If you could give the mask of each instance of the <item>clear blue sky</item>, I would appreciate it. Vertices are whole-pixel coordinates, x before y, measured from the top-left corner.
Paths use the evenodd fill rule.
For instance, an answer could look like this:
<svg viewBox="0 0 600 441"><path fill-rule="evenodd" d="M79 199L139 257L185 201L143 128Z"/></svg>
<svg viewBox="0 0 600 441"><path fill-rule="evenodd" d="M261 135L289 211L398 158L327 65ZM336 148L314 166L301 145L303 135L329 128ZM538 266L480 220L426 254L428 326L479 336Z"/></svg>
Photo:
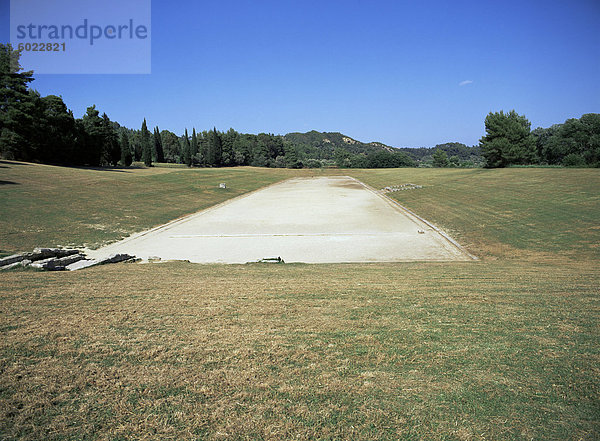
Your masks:
<svg viewBox="0 0 600 441"><path fill-rule="evenodd" d="M291 131L338 131L362 141L380 141L396 147L432 146L449 140L474 145L484 133L484 119L488 112L513 109L529 118L533 127L547 126L590 112L600 112L600 0L546 1L438 1L272 0L170 1L152 0L152 75L37 75L33 85L42 95L59 94L79 118L92 103L121 124L137 129L145 117L150 128L156 125L181 135L185 127L229 129L252 133L265 132L284 134ZM8 42L8 0L1 0L0 40Z"/></svg>

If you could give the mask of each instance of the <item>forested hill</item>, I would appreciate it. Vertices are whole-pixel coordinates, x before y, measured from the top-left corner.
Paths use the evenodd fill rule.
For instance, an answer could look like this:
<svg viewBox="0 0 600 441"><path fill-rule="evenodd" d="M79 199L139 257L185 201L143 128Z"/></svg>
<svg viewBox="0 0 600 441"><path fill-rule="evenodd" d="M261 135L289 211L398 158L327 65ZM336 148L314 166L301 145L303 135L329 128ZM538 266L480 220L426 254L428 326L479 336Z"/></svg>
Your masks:
<svg viewBox="0 0 600 441"><path fill-rule="evenodd" d="M417 164L431 163L434 154L437 149L445 152L448 158L456 158L457 164L481 165L483 161L480 146L469 147L464 144L456 142L450 142L430 147L413 148L399 147L392 147L379 142L373 142L365 143L338 132L319 132L314 130L306 133L295 132L284 135L284 139L298 150L302 156L319 159L335 159L335 151L340 150L352 155L368 155L383 151L395 153L403 153L409 157Z"/></svg>
<svg viewBox="0 0 600 441"><path fill-rule="evenodd" d="M392 148L381 143L374 142L368 143L364 143L338 132L319 132L314 130L306 133L300 133L296 132L285 134L284 139L296 147L306 151L314 150L314 152L321 151L327 156L331 156L336 149L342 149L354 154L367 154L383 150L392 151Z"/></svg>

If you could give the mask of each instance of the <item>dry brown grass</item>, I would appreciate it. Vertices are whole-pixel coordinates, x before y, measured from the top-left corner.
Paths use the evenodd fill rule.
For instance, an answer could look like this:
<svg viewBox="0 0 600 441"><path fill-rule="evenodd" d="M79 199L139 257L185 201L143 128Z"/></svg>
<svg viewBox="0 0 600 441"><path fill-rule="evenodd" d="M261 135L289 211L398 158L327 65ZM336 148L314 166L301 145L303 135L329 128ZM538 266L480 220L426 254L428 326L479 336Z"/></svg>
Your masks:
<svg viewBox="0 0 600 441"><path fill-rule="evenodd" d="M109 266L76 273L11 272L0 279L3 342L0 347L0 431L4 439L258 439L590 439L598 434L598 306L597 289L600 272L594 262L556 265L487 262L475 264L276 265L206 266L181 263Z"/></svg>

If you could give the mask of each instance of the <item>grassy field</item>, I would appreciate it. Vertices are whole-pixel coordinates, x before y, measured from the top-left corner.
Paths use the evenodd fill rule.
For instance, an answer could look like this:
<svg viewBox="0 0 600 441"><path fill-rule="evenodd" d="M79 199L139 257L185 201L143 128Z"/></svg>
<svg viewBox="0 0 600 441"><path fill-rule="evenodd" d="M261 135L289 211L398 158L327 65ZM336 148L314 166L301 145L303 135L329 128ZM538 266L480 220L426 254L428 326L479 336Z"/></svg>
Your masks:
<svg viewBox="0 0 600 441"><path fill-rule="evenodd" d="M407 183L422 185L422 189L394 192L389 195L402 204L429 220L441 226L475 254L487 258L505 258L547 255L549 257L600 258L600 171L596 169L509 168L492 170L480 169L422 169L374 170L355 172L352 175L378 189L385 187Z"/></svg>
<svg viewBox="0 0 600 441"><path fill-rule="evenodd" d="M598 249L600 229L599 174L598 170L535 169L477 170L398 170L313 172L351 174L376 188L407 183L423 185L422 189L392 193L399 202L448 231L482 260L478 262L341 265L199 265L180 263L111 265L72 273L5 272L0 277L0 439L306 439L428 439L451 440L490 439L597 439L600 435L600 271ZM119 238L123 231L77 228L90 212L104 226L130 209L133 217L118 228L128 231L146 227L217 202L227 196L212 189L219 182L231 183L231 196L299 173L285 170L135 170L129 174L1 163L0 180L18 183L0 185L0 249L9 250L32 247L41 241L98 243ZM62 175L60 195L50 197L36 190ZM41 226L30 220L40 204L46 204ZM60 219L65 230L51 237L52 219ZM117 189L132 193L121 202ZM14 216L26 223L10 226Z"/></svg>

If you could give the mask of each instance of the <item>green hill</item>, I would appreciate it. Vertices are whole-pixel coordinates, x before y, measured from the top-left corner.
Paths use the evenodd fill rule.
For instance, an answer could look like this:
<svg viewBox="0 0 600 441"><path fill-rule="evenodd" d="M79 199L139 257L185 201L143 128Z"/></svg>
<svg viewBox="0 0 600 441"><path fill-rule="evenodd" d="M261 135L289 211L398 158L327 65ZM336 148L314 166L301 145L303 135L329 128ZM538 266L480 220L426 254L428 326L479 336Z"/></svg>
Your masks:
<svg viewBox="0 0 600 441"><path fill-rule="evenodd" d="M353 154L367 154L383 150L392 151L393 148L378 142L364 143L338 132L320 132L313 130L313 131L302 133L295 132L286 134L283 138L300 150L306 153L314 153L307 156L316 157L320 159L333 159L335 149L341 149Z"/></svg>
<svg viewBox="0 0 600 441"><path fill-rule="evenodd" d="M380 142L373 142L365 143L338 132L319 132L314 130L306 133L293 132L283 136L285 141L296 148L304 158L308 158L324 160L336 160L335 152L340 150L346 152L350 155L371 155L379 152L402 153L406 155L417 164L424 164L431 163L433 154L436 149L444 150L448 157L456 156L461 164L466 162L470 165L482 165L483 161L480 146L469 147L462 143L454 142L439 144L434 147L406 148L392 147Z"/></svg>

